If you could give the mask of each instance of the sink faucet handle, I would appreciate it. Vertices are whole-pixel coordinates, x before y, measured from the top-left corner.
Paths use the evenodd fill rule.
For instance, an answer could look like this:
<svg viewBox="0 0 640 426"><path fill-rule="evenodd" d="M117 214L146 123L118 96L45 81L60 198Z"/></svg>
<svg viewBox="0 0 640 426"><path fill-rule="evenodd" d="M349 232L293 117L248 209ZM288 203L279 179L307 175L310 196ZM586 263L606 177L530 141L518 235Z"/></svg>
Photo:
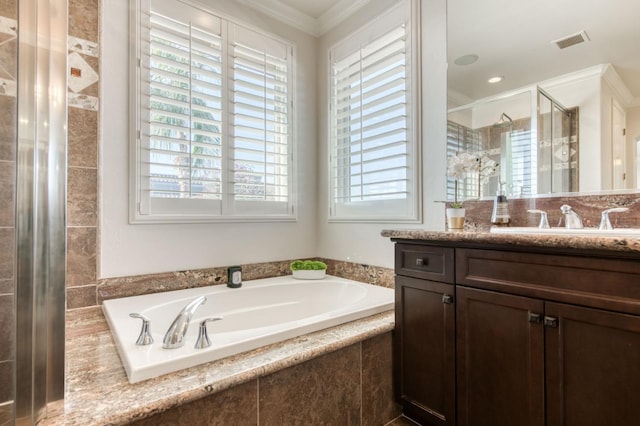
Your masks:
<svg viewBox="0 0 640 426"><path fill-rule="evenodd" d="M201 349L209 347L211 344L207 331L206 324L208 322L218 321L223 319L223 317L213 317L211 318L207 318L200 322L199 331L195 346L196 349Z"/></svg>
<svg viewBox="0 0 640 426"><path fill-rule="evenodd" d="M608 209L603 211L601 215L601 220L599 226L599 230L612 230L613 227L610 221L609 214L612 213L616 213L625 212L629 210L627 207L619 207L615 208Z"/></svg>
<svg viewBox="0 0 640 426"><path fill-rule="evenodd" d="M132 318L141 319L142 321L142 327L138 338L136 341L136 345L151 345L154 341L150 332L150 319L144 315L137 313L131 313L128 315Z"/></svg>
<svg viewBox="0 0 640 426"><path fill-rule="evenodd" d="M540 221L538 227L538 228L542 229L546 229L550 228L546 211L534 209L530 210L528 210L529 213L540 214Z"/></svg>
<svg viewBox="0 0 640 426"><path fill-rule="evenodd" d="M582 218L573 210L571 206L565 204L560 207L561 212L565 215L565 227L569 229L582 229L583 225Z"/></svg>

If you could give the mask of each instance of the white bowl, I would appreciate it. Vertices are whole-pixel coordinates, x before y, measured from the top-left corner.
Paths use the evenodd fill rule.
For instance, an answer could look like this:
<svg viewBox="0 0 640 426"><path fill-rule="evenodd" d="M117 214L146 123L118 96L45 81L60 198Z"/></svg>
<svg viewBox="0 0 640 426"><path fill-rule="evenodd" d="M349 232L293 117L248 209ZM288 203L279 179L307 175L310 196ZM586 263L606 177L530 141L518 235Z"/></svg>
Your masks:
<svg viewBox="0 0 640 426"><path fill-rule="evenodd" d="M297 279L310 280L314 280L323 279L326 274L326 270L292 270L293 277Z"/></svg>

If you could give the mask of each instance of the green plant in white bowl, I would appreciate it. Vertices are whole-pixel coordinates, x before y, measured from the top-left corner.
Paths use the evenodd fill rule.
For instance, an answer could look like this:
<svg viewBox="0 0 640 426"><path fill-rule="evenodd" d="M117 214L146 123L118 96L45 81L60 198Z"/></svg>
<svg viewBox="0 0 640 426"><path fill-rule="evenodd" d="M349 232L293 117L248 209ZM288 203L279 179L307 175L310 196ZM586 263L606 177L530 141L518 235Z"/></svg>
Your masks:
<svg viewBox="0 0 640 426"><path fill-rule="evenodd" d="M307 260L296 260L290 263L290 268L294 278L301 279L321 279L325 277L326 273L327 265L323 262L319 261Z"/></svg>

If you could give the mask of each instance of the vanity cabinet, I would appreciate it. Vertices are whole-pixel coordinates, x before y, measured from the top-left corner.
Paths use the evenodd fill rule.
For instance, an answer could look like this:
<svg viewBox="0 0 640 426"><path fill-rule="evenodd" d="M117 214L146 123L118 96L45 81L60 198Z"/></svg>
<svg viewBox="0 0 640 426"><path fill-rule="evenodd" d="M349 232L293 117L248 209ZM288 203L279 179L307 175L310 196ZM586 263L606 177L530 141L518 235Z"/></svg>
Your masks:
<svg viewBox="0 0 640 426"><path fill-rule="evenodd" d="M640 423L640 257L563 250L519 247L515 250L502 246L495 248L459 243L438 247L416 241L396 243L396 376L397 395L408 416L425 425L498 426L570 426L601 425L632 426ZM408 271L397 261L418 259L421 246L431 253L440 249L454 252L445 260L451 263L438 269L455 271L448 281L443 279L407 277Z"/></svg>

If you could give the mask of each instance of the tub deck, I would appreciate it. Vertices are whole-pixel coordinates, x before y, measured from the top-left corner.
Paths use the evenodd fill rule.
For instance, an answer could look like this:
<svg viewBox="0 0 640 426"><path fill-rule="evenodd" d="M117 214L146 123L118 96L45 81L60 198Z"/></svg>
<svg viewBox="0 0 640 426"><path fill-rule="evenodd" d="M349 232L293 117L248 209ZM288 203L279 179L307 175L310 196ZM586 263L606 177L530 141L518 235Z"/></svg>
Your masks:
<svg viewBox="0 0 640 426"><path fill-rule="evenodd" d="M129 383L117 353L115 344L100 308L92 307L67 312L66 358L67 372L64 408L60 407L57 415L49 409L49 417L42 421L40 425L83 425L125 424L207 396L284 369L390 331L394 329L394 314L392 310L313 333L301 336L244 353L193 367L135 384Z"/></svg>

